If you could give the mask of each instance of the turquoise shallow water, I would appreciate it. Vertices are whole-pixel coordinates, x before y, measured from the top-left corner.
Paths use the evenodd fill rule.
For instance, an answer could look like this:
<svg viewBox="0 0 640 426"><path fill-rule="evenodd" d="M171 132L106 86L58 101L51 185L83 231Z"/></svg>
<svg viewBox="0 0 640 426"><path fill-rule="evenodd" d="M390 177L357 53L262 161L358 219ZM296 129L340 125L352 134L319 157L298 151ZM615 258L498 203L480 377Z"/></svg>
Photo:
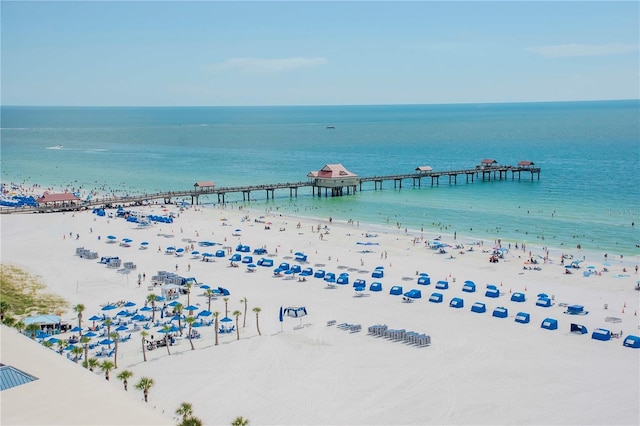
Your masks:
<svg viewBox="0 0 640 426"><path fill-rule="evenodd" d="M426 179L418 189L405 180L402 190L394 189L392 182L385 182L383 191L374 191L372 183L364 185L362 193L338 198L312 197L309 189L301 189L297 198L289 198L289 190L276 191L277 199L266 201L264 192L252 192L252 208L277 208L283 212L391 225L484 238L534 242L555 246L581 247L611 253L638 254L640 201L638 174L640 163L640 103L636 101L603 101L591 102L499 104L302 107L117 108L2 107L2 181L38 183L43 185L129 193L190 188L195 181L212 180L219 186L229 186L306 180L306 174L329 163L339 163L361 176L412 172L419 165L429 165L438 170L475 167L483 158L493 158L502 164L512 164L529 159L542 168L541 180L501 181L466 183L462 176L454 186L441 179L439 186L432 186ZM227 201L241 202L241 195L227 197ZM46 149L59 144L63 149Z"/></svg>

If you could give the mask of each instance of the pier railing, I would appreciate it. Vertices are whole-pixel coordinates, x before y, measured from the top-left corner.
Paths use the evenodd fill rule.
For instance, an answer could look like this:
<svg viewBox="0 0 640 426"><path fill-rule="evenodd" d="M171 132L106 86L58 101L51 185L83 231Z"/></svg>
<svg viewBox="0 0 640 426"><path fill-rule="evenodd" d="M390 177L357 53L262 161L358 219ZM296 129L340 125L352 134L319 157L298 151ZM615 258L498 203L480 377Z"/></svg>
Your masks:
<svg viewBox="0 0 640 426"><path fill-rule="evenodd" d="M258 191L266 191L267 199L275 197L275 190L288 188L290 197L297 196L298 188L311 187L313 194L321 188L325 188L320 180L305 181L226 187L204 187L193 189L149 193L133 195L97 197L82 202L53 205L42 205L35 207L0 207L0 213L22 213L68 211L105 206L133 205L156 200L162 200L166 203L170 203L172 199L190 197L193 204L199 204L199 196L216 195L219 203L225 203L225 195L231 193L242 193L244 201L249 201L251 192ZM539 181L541 168L528 166L478 166L474 168L440 171L422 171L411 173L387 175L378 175L358 178L358 184L362 192L363 183L374 182L374 189L382 189L384 181L394 181L394 188L402 188L402 180L412 179L413 186L421 186L421 179L431 179L431 185L439 185L439 179L444 176L448 177L449 183L457 184L457 177L464 175L467 182L474 182L477 177L483 180L501 180L506 179L509 172L513 181L516 175L519 181L522 173L530 173L532 182L535 175Z"/></svg>

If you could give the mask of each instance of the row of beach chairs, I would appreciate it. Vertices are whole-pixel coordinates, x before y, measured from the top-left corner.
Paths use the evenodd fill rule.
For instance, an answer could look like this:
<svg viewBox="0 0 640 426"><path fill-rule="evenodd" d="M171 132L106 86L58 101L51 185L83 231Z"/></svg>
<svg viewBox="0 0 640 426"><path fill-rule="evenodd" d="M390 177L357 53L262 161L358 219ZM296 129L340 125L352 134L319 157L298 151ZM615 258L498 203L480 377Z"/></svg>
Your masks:
<svg viewBox="0 0 640 426"><path fill-rule="evenodd" d="M362 328L360 324L359 324L340 323L336 327L346 331L348 331L352 333L360 332ZM337 322L334 320L332 320L327 322L327 326L333 325Z"/></svg>
<svg viewBox="0 0 640 426"><path fill-rule="evenodd" d="M76 248L76 255L80 257L80 258L89 259L96 259L98 258L98 254L97 252L93 252L89 250L82 247L78 247L80 248Z"/></svg>
<svg viewBox="0 0 640 426"><path fill-rule="evenodd" d="M407 331L404 329L390 329L385 325L373 325L368 328L368 333L376 337L380 337L395 341L400 341L406 344L421 347L429 346L431 343L431 339L429 335L412 331Z"/></svg>

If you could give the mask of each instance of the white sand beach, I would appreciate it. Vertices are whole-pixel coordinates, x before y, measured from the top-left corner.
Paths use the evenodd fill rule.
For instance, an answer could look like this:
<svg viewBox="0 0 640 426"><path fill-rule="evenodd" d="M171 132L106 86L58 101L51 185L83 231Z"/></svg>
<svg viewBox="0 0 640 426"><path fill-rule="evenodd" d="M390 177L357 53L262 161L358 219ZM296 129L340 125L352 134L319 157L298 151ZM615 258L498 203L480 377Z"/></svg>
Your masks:
<svg viewBox="0 0 640 426"><path fill-rule="evenodd" d="M229 289L228 312L240 311L239 333L221 334L216 347L213 326L198 327L201 338L193 340L194 351L185 336L174 346L147 351L148 362L143 362L140 333L131 330L132 339L119 344L118 367L109 383L96 371L95 379L135 400L142 400L142 392L132 389L125 393L115 375L124 368L134 372L131 384L144 375L156 381L149 394L149 407L170 420L181 401L193 403L194 414L210 426L228 424L239 415L256 425L562 424L640 424L640 350L622 346L625 335L640 335L640 291L635 291L637 258L604 258L601 253L564 252L583 263L570 274L565 274L560 250L549 247L549 262L544 262L545 250L541 247L511 248L497 264L488 262L495 241L476 242L443 234L440 241L450 244L443 255L425 245L435 237L418 231L375 228L363 224L289 217L229 207L179 210L176 206L153 206L135 208L148 214L176 213L176 221L141 229L121 218L99 217L90 212L1 216L2 264L15 265L40 277L49 291L86 306L84 328L105 304L132 300L141 309L149 293L161 294L158 287L148 287L159 270L196 278L199 283ZM232 268L227 256L208 263L191 257L191 244L200 252L244 246L266 248L268 255L252 255L254 263L262 257L273 259L274 267L258 267L251 273L243 262ZM320 278L274 277L273 268L283 262L349 275L349 283L331 288ZM430 346L420 347L368 334L368 327L379 324L430 335ZM78 246L137 265L128 273L75 255ZM388 292L395 285L422 291L422 298L409 303ZM279 321L280 307L306 307L308 315ZM202 310L208 308L203 289L193 287L189 302ZM595 328L605 328L623 337L601 342L590 337ZM107 235L132 239L130 248L108 243ZM538 293L548 293L554 305L548 307L535 306ZM567 305L583 305L587 315L566 315ZM225 302L221 296L211 302L211 310L225 314ZM352 285L355 278L366 280L366 290L357 295ZM558 330L540 328L546 317L558 320ZM501 297L485 297L486 284L496 285ZM582 335L570 332L572 322L586 326L589 332ZM164 253L171 246L187 248L184 257ZM517 312L530 313L530 324L515 322ZM508 309L507 318L492 317L492 311L500 306ZM476 293L461 291L466 279L476 283ZM431 285L417 285L418 273L428 273ZM465 300L461 310L448 306L454 296ZM370 276L377 266L384 266L384 277L376 280ZM474 302L486 303L486 313L471 312ZM443 304L428 301L432 292L443 293ZM2 341L2 360L16 349ZM514 291L526 294L526 302L510 301ZM76 325L77 319L71 308L62 319ZM382 292L368 291L374 280L383 283ZM33 400L11 401L27 411ZM295 261L295 252L307 254L306 264ZM361 332L340 328L344 324L361 325ZM436 290L438 280L448 281L449 289ZM156 340L162 336L157 325L149 330ZM199 247L201 240L222 244L211 247ZM260 336L253 307L259 307ZM3 415L2 424L20 423ZM146 279L139 287L137 277L144 272ZM150 244L147 250L138 249L143 240ZM524 264L532 255L539 264ZM590 268L596 272L587 277L582 274ZM186 294L178 299L186 307ZM91 407L78 407L90 414Z"/></svg>

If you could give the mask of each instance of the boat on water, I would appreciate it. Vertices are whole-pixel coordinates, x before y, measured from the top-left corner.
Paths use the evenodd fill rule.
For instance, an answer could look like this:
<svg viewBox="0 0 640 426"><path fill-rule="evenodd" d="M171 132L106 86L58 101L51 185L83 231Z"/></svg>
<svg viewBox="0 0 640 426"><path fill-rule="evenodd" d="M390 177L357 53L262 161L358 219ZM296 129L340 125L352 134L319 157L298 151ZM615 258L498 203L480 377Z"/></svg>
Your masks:
<svg viewBox="0 0 640 426"><path fill-rule="evenodd" d="M63 148L63 146L59 144L57 145L48 147L45 149L54 150L59 150Z"/></svg>
<svg viewBox="0 0 640 426"><path fill-rule="evenodd" d="M326 129L335 129L335 126L326 126Z"/></svg>

